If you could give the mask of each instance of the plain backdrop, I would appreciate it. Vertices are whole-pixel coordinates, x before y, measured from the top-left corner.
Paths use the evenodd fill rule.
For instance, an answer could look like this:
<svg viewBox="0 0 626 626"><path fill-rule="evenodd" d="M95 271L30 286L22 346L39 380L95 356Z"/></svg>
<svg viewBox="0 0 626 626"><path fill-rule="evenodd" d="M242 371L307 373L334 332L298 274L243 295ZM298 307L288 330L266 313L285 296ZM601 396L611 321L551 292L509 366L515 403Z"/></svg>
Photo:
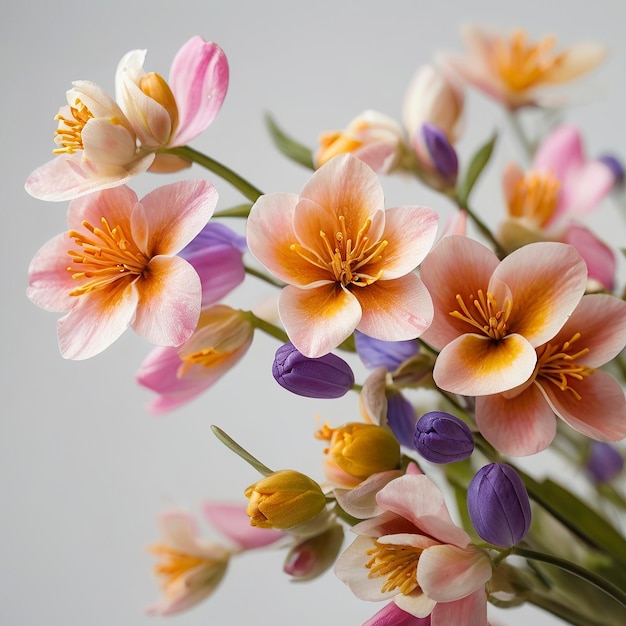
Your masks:
<svg viewBox="0 0 626 626"><path fill-rule="evenodd" d="M64 360L58 352L55 327L58 316L36 308L24 296L29 260L43 243L66 228L66 203L47 203L30 198L22 188L28 173L51 157L54 117L72 80L88 78L112 92L115 66L126 51L147 48L146 68L167 76L174 53L194 34L220 43L230 60L230 90L217 120L191 145L232 167L264 191L298 191L310 173L282 157L271 144L262 117L271 111L283 128L311 147L321 131L343 126L364 109L375 109L399 119L404 91L414 71L440 51L463 51L458 28L467 21L508 30L520 26L535 37L554 32L562 46L590 39L604 42L611 52L607 60L588 80L565 119L582 127L588 153L595 156L606 151L626 158L626 45L624 41L626 5L618 1L435 2L397 0L348 2L321 0L313 2L224 0L44 2L5 2L0 10L2 81L2 183L1 274L3 299L0 446L0 623L6 626L142 626L153 622L143 610L159 596L158 584L150 572L154 559L144 548L159 539L156 515L172 507L184 507L199 515L204 500L243 502L243 491L258 475L212 437L209 426L216 423L273 468L297 468L321 479L322 444L312 437L320 419L336 424L360 417L354 394L335 402L309 401L288 394L275 384L269 371L277 341L258 335L247 358L208 393L174 413L155 418L145 411L149 395L134 382L134 373L151 347L129 332L104 353L84 363ZM213 624L360 624L380 607L359 601L330 572L312 583L292 584L281 571L284 552L267 552L237 557L217 594L197 608L170 620L181 626ZM496 220L503 212L500 178L502 163L520 155L500 108L472 90L467 99L467 129L458 147L461 163L496 129L501 135L493 164L475 192L474 205L489 219ZM412 180L382 178L387 205L422 204L435 208L445 220L454 207ZM615 202L606 201L593 218L603 236L614 245L624 244L624 221ZM490 610L495 625L561 623L530 607L507 611ZM248 309L271 294L270 289L251 278L226 301ZM195 166L184 177L208 177L218 187L221 209L240 203L242 198L223 181ZM146 174L131 183L139 195L177 177ZM544 453L525 464L536 472L555 467ZM217 538L205 524L201 525L206 538Z"/></svg>

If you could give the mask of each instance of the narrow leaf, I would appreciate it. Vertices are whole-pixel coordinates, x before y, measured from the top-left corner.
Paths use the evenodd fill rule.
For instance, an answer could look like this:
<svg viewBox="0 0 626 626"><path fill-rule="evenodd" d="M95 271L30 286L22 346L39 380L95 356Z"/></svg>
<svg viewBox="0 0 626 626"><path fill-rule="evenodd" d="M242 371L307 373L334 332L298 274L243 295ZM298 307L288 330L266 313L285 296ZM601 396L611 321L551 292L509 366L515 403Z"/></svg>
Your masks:
<svg viewBox="0 0 626 626"><path fill-rule="evenodd" d="M457 196L459 203L462 207L466 207L469 196L474 186L491 157L498 134L494 132L491 138L477 150L471 159L464 179L458 187Z"/></svg>
<svg viewBox="0 0 626 626"><path fill-rule="evenodd" d="M276 147L286 156L292 160L308 168L314 170L315 168L311 151L305 146L297 142L282 131L270 115L266 114L265 118L268 129Z"/></svg>

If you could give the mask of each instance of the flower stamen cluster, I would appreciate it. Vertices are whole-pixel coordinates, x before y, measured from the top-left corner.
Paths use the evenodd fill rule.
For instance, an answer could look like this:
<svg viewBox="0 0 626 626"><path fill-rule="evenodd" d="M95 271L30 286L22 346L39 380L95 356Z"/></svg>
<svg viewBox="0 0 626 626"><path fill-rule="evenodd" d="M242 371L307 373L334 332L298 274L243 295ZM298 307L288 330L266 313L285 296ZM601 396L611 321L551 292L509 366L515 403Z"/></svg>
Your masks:
<svg viewBox="0 0 626 626"><path fill-rule="evenodd" d="M403 545L387 544L374 540L375 547L366 552L373 557L364 566L370 570L368 578L383 577L387 578L381 589L381 593L386 593L398 589L403 595L407 595L419 587L417 579L417 563L423 550L412 546Z"/></svg>
<svg viewBox="0 0 626 626"><path fill-rule="evenodd" d="M70 154L84 149L82 137L82 131L87 122L94 117L90 110L81 101L77 99L74 106L69 108L72 118L71 120L60 113L56 115L54 119L59 121L59 125L55 133L55 142L59 147L53 150L53 154L61 154L65 153Z"/></svg>
<svg viewBox="0 0 626 626"><path fill-rule="evenodd" d="M524 218L540 227L544 227L553 217L557 207L561 185L560 181L550 172L544 172L530 171L516 182L508 202L508 210L510 215L515 218Z"/></svg>
<svg viewBox="0 0 626 626"><path fill-rule="evenodd" d="M505 299L504 305L504 309L499 309L496 300L490 291L485 295L482 290L477 290L477 298L470 294L469 300L473 302L476 312L470 311L460 294L456 294L456 300L462 312L462 313L457 310L450 312L450 315L458 319L466 322L496 341L505 337L507 333L507 324L512 308L512 303L509 298Z"/></svg>

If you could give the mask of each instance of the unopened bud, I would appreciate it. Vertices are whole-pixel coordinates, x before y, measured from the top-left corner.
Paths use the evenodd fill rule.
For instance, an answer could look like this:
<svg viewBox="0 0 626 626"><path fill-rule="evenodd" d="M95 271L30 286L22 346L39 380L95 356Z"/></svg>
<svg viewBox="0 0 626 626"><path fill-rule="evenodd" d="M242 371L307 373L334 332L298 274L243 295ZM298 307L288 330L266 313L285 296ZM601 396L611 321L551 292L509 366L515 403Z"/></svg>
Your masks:
<svg viewBox="0 0 626 626"><path fill-rule="evenodd" d="M468 426L460 419L448 413L439 411L433 411L423 415L418 421L415 428L413 442L419 454L429 461L442 464L460 461L470 457L474 449L474 442L472 434Z"/></svg>
<svg viewBox="0 0 626 626"><path fill-rule="evenodd" d="M282 569L296 581L307 581L319 576L334 564L344 539L343 527L338 524L334 524L322 533L305 539L293 547L288 553Z"/></svg>
<svg viewBox="0 0 626 626"><path fill-rule="evenodd" d="M624 459L616 448L605 442L593 441L590 444L589 454L586 465L586 469L590 477L594 483L599 484L608 483L612 481L620 474L624 467Z"/></svg>

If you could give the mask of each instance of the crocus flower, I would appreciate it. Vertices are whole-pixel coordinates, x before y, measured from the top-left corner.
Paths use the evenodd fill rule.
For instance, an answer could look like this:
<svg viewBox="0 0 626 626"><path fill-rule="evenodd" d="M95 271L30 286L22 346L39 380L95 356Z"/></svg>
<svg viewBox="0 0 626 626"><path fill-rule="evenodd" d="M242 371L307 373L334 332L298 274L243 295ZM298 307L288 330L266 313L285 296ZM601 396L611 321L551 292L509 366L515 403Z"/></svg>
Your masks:
<svg viewBox="0 0 626 626"><path fill-rule="evenodd" d="M472 544L468 535L452 522L441 492L425 475L411 474L393 480L380 490L376 498L378 504L384 511L381 515L359 523L351 528L358 536L337 561L335 573L360 599L372 601L393 600L400 609L420 619L430 615L432 626L447 626L451 624L463 624L467 626L487 626L487 597L485 586L492 573L491 562L486 553Z"/></svg>
<svg viewBox="0 0 626 626"><path fill-rule="evenodd" d="M252 342L254 331L248 315L244 312L224 305L218 304L201 311L197 327L191 337L179 347L163 347L155 348L142 363L136 377L138 383L159 395L148 407L152 413L159 414L173 410L190 401L210 387L237 363L247 351Z"/></svg>
<svg viewBox="0 0 626 626"><path fill-rule="evenodd" d="M460 236L448 236L440 240L421 266L421 276L431 294L435 308L433 323L422 338L440 351L432 375L439 387L450 392L464 395L477 396L503 392L523 384L533 375L537 359L535 349L556 335L580 300L585 290L587 273L585 262L573 247L565 244L548 242L530 244L515 251L500 262L493 252L475 240Z"/></svg>
<svg viewBox="0 0 626 626"><path fill-rule="evenodd" d="M354 375L348 363L336 355L330 353L314 359L303 356L289 341L277 350L272 368L272 373L276 381L284 388L298 395L315 398L338 398L346 394L354 384Z"/></svg>
<svg viewBox="0 0 626 626"><path fill-rule="evenodd" d="M520 542L527 535L531 522L531 511L529 497L521 477L512 467L503 463L492 463L483 467L477 472L468 486L467 497L468 514L478 535L486 541L496 546L508 548Z"/></svg>
<svg viewBox="0 0 626 626"><path fill-rule="evenodd" d="M413 270L426 255L436 236L437 215L428 208L413 206L385 209L380 183L372 169L354 156L346 154L334 158L314 173L299 195L280 193L263 195L252 207L247 224L247 238L250 251L269 271L288 284L280 293L279 314L290 340L304 356L318 357L328 353L357 329L371 336L385 340L405 340L417 337L428 327L432 314L432 304L426 288Z"/></svg>
<svg viewBox="0 0 626 626"><path fill-rule="evenodd" d="M466 26L461 32L468 51L467 56L447 55L442 60L457 71L463 79L511 109L527 106L552 106L563 103L554 99L550 100L545 88L569 82L585 74L597 66L606 56L606 47L593 43L582 43L557 53L554 49L556 42L554 37L546 36L536 43L528 41L526 33L522 30L513 31L508 37L476 26Z"/></svg>
<svg viewBox="0 0 626 626"><path fill-rule="evenodd" d="M191 608L209 596L216 588L225 574L231 557L244 550L262 547L270 544L283 537L282 533L250 527L244 506L211 504L206 507L206 516L229 540L229 546L216 542L203 541L198 536L198 530L194 518L186 511L171 511L160 515L159 522L163 537L162 542L151 547L150 551L159 557L160 561L154 568L155 574L161 579L164 596L155 604L147 609L148 614L164 616L175 614Z"/></svg>
<svg viewBox="0 0 626 626"><path fill-rule="evenodd" d="M57 157L34 171L27 180L26 189L32 196L45 200L59 201L75 198L96 190L118 186L151 167L160 171L171 171L189 164L169 155L155 155L158 150L184 145L207 128L219 111L228 87L228 64L223 51L215 44L196 36L189 40L178 52L173 62L168 83L156 73L146 74L142 67L146 51L136 50L127 53L119 64L116 76L117 103L100 86L88 81L76 81L67 93L68 106L62 108L57 116L59 123L55 139Z"/></svg>
<svg viewBox="0 0 626 626"><path fill-rule="evenodd" d="M619 383L609 373L596 369L614 358L626 346L626 302L607 294L589 294L584 296L569 318L555 336L536 347L537 362L530 378L523 384L504 393L477 398L475 411L478 428L488 441L502 453L519 456L533 454L546 448L556 435L556 416L586 436L599 441L617 441L626 437L626 399Z"/></svg>
<svg viewBox="0 0 626 626"><path fill-rule="evenodd" d="M194 331L199 317L202 293L200 279L192 266L177 255L200 231L211 217L217 201L216 189L207 181L185 181L158 188L139 200L134 192L126 187L103 190L71 202L68 212L69 230L51 240L38 251L30 265L27 295L37 305L47 310L68 312L58 323L58 335L61 352L65 358L84 359L93 356L108 347L130 326L138 334L154 344L176 346L187 340Z"/></svg>
<svg viewBox="0 0 626 626"><path fill-rule="evenodd" d="M417 450L425 459L435 463L448 463L460 461L470 457L474 449L474 441L470 429L462 420L448 413L440 411L431 411L421 416L416 425L414 436L414 443Z"/></svg>

